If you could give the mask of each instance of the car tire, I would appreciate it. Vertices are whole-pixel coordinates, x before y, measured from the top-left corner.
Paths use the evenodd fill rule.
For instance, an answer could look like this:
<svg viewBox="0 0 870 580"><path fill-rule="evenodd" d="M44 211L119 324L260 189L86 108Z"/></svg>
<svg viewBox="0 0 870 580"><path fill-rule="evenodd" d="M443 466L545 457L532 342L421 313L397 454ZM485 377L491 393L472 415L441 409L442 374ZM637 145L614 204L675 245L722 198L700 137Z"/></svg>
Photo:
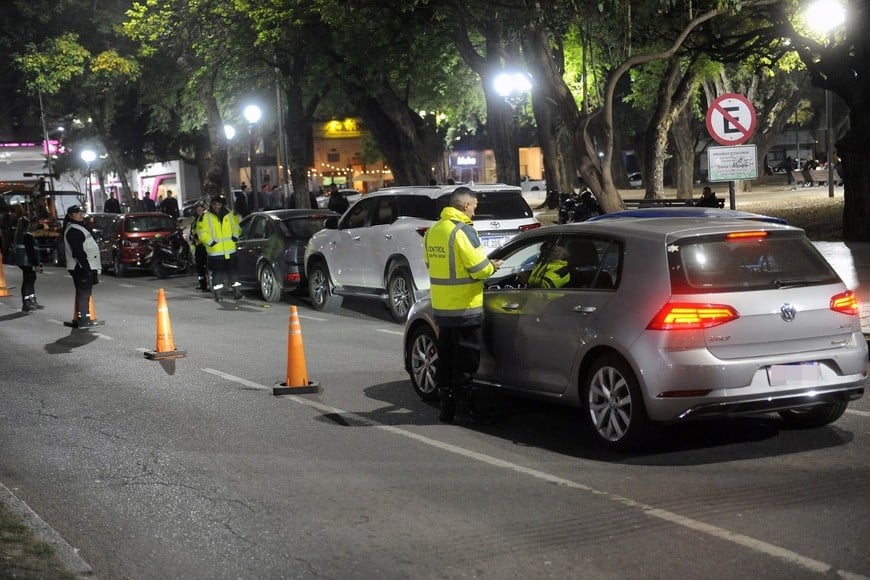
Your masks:
<svg viewBox="0 0 870 580"><path fill-rule="evenodd" d="M308 282L310 299L313 306L316 310L329 312L337 310L341 305L343 298L334 294L327 266L323 261L316 261L311 268Z"/></svg>
<svg viewBox="0 0 870 580"><path fill-rule="evenodd" d="M597 442L614 451L630 451L640 448L647 442L651 431L638 381L633 371L625 360L615 354L605 354L594 361L585 378L582 394L585 420Z"/></svg>
<svg viewBox="0 0 870 580"><path fill-rule="evenodd" d="M834 422L842 416L846 410L848 403L844 401L840 401L832 403L818 406L803 410L794 410L780 411L779 414L783 420L789 427L797 429L809 429L821 427Z"/></svg>
<svg viewBox="0 0 870 580"><path fill-rule="evenodd" d="M437 366L439 355L436 333L430 326L423 324L413 330L406 347L406 353L412 386L420 398L425 401L438 401L438 392L436 380Z"/></svg>
<svg viewBox="0 0 870 580"><path fill-rule="evenodd" d="M272 303L280 301L282 296L282 289L275 275L274 271L270 265L264 265L261 269L259 275L259 283L262 296L265 301Z"/></svg>
<svg viewBox="0 0 870 580"><path fill-rule="evenodd" d="M388 298L387 307L391 316L396 323L404 323L407 319L408 313L415 300L415 292L411 274L409 269L405 266L395 266L391 270L388 276L387 287L387 296Z"/></svg>
<svg viewBox="0 0 870 580"><path fill-rule="evenodd" d="M113 267L114 275L119 278L122 278L126 276L128 272L127 266L121 263L120 256L116 254L113 261Z"/></svg>

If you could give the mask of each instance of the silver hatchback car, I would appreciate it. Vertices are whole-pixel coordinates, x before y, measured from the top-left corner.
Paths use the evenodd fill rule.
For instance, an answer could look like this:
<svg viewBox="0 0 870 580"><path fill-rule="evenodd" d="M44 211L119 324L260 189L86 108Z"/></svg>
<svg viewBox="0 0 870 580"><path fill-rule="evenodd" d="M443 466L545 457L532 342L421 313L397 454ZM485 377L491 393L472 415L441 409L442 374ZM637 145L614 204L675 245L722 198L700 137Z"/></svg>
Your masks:
<svg viewBox="0 0 870 580"><path fill-rule="evenodd" d="M607 447L628 450L648 441L653 425L705 417L776 412L791 426L810 428L832 423L843 414L849 401L862 397L868 368L868 346L861 331L857 299L799 229L781 224L722 218L648 217L580 223L549 227L524 233L490 255L505 263L486 283L481 363L474 382L577 406L595 437ZM414 306L405 327L404 360L414 388L424 400L436 399L437 333L428 299Z"/></svg>

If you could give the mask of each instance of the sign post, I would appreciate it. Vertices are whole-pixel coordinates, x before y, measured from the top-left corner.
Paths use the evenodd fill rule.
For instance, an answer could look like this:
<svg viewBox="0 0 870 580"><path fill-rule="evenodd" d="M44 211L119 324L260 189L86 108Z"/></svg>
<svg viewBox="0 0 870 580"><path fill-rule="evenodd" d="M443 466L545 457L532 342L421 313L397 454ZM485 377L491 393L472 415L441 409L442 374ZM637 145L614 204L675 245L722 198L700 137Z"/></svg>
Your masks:
<svg viewBox="0 0 870 580"><path fill-rule="evenodd" d="M726 93L715 99L706 112L706 123L709 134L718 143L727 147L713 149L726 149L743 144L751 138L756 128L757 120L753 105L745 96L734 93ZM709 181L729 181L729 195L730 209L736 210L735 179L757 178L757 157L753 156L751 160L751 168L746 166L749 161L746 151L734 151L733 155L721 153L712 153L708 150ZM713 165L714 160L717 164L718 179L714 176ZM751 146L753 155L756 147Z"/></svg>

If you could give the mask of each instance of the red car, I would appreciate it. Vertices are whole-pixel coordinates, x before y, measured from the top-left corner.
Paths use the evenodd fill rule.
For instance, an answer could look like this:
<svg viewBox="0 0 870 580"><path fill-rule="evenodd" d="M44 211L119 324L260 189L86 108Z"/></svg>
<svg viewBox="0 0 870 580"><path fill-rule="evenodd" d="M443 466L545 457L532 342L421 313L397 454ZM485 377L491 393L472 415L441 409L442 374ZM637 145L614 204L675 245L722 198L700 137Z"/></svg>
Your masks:
<svg viewBox="0 0 870 580"><path fill-rule="evenodd" d="M131 268L150 268L150 264L143 262L149 250L148 242L156 237L167 236L177 228L177 223L171 216L156 212L132 213L119 215L112 223L107 226L98 240L103 268L114 272L117 277L124 277Z"/></svg>

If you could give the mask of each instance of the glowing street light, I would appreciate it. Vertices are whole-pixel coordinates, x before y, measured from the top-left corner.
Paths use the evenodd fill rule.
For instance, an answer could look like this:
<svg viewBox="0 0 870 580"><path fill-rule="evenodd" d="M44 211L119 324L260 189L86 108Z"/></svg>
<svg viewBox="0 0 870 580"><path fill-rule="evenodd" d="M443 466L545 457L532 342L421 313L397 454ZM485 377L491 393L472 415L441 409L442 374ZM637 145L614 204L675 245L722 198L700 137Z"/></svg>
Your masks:
<svg viewBox="0 0 870 580"><path fill-rule="evenodd" d="M228 201L231 208L234 208L234 200L232 194L232 186L230 178L230 161L231 157L230 150L230 141L235 137L236 133L234 126L224 124L224 133L227 141L226 156L226 181L228 188L228 194L229 196Z"/></svg>
<svg viewBox="0 0 870 580"><path fill-rule="evenodd" d="M254 171L253 161L254 157L254 140L253 133L255 124L260 120L262 112L258 106L253 104L245 107L243 111L243 115L248 122L249 140L248 162L249 168L249 178L253 195L253 204L252 211L259 209L257 180Z"/></svg>
<svg viewBox="0 0 870 580"><path fill-rule="evenodd" d="M494 83L494 87L497 93L504 98L507 103L514 109L525 99L526 94L530 92L532 88L531 81L527 74L518 72L512 73L503 72L496 76Z"/></svg>
<svg viewBox="0 0 870 580"><path fill-rule="evenodd" d="M838 0L817 0L806 9L805 17L807 26L819 33L825 34L831 43L831 37L834 29L844 24L846 15L844 6ZM830 91L825 89L826 130L827 156L827 177L829 198L834 198L833 137L831 102Z"/></svg>
<svg viewBox="0 0 870 580"><path fill-rule="evenodd" d="M80 154L81 159L86 163L87 173L87 179L86 188L88 203L88 210L92 212L95 208L93 196L93 189L91 181L91 164L96 160L97 156L93 150L85 149Z"/></svg>

